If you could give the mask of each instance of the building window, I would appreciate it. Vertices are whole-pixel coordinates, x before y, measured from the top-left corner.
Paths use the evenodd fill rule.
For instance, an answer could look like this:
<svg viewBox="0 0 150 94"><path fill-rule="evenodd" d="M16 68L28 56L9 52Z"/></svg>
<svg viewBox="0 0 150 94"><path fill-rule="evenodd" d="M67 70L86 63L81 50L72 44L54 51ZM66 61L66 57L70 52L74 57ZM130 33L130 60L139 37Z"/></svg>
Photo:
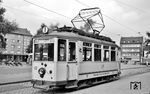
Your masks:
<svg viewBox="0 0 150 94"><path fill-rule="evenodd" d="M21 38L21 35L18 35L18 38Z"/></svg>
<svg viewBox="0 0 150 94"><path fill-rule="evenodd" d="M19 49L22 47L18 46L18 50Z"/></svg>
<svg viewBox="0 0 150 94"><path fill-rule="evenodd" d="M59 39L58 42L58 61L66 61L66 40Z"/></svg>
<svg viewBox="0 0 150 94"><path fill-rule="evenodd" d="M13 44L15 41L13 38L12 40Z"/></svg>
<svg viewBox="0 0 150 94"><path fill-rule="evenodd" d="M21 41L19 40L17 40L17 43L21 43Z"/></svg>
<svg viewBox="0 0 150 94"><path fill-rule="evenodd" d="M11 48L15 48L15 45L11 45Z"/></svg>

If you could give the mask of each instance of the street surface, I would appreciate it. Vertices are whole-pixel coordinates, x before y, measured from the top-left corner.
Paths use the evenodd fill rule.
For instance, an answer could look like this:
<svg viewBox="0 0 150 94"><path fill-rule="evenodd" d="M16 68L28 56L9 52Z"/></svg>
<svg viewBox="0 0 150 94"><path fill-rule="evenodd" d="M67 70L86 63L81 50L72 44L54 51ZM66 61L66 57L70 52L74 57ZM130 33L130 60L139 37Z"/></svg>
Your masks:
<svg viewBox="0 0 150 94"><path fill-rule="evenodd" d="M61 90L57 90L57 89L53 91L51 90L47 91L39 90L41 89L36 89L32 88L32 84L30 82L20 83L13 84L3 85L0 86L0 94L113 94L111 93L118 94L150 94L150 79L149 81L150 75L150 67L144 67L142 68L132 68L134 69L128 68L124 68L122 71L121 78L118 80L110 82L100 84L78 90L71 89ZM140 90L138 86L138 89L131 89L130 84L131 82L135 82L133 81L141 82L141 88Z"/></svg>

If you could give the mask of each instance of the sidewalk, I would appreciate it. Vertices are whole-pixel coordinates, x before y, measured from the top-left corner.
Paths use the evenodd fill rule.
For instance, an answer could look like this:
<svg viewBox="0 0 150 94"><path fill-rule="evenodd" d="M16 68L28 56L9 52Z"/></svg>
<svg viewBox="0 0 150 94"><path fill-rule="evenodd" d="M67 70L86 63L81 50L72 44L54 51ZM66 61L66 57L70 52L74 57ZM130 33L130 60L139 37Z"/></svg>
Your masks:
<svg viewBox="0 0 150 94"><path fill-rule="evenodd" d="M22 65L24 66L0 66L0 85L10 83L16 82L25 81L31 80L32 72L32 66L26 65ZM125 64L121 64L121 70L135 69L138 68L142 69L143 68L147 68L147 66L145 65L133 65ZM150 69L150 66L149 67Z"/></svg>
<svg viewBox="0 0 150 94"><path fill-rule="evenodd" d="M145 65L137 65L125 64L121 63L121 70L131 69L138 68L143 68L148 66ZM150 65L149 64L149 66L150 66Z"/></svg>
<svg viewBox="0 0 150 94"><path fill-rule="evenodd" d="M24 66L0 66L0 85L9 83L16 82L24 81L31 80L31 74L32 70L31 66L27 65L22 65Z"/></svg>

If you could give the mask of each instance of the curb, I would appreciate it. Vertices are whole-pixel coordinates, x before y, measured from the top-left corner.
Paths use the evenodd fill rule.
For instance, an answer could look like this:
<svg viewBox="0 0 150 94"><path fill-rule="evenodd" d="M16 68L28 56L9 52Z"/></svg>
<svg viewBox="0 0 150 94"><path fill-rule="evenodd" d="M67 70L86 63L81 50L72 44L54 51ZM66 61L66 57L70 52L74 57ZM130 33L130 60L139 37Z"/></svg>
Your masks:
<svg viewBox="0 0 150 94"><path fill-rule="evenodd" d="M122 70L133 69L144 68L150 68L150 67L144 66L146 67L140 67L128 68L124 68L120 70Z"/></svg>
<svg viewBox="0 0 150 94"><path fill-rule="evenodd" d="M12 82L4 83L0 83L0 87L2 85L15 84L26 82L30 82L32 80L24 80L26 81L22 81Z"/></svg>

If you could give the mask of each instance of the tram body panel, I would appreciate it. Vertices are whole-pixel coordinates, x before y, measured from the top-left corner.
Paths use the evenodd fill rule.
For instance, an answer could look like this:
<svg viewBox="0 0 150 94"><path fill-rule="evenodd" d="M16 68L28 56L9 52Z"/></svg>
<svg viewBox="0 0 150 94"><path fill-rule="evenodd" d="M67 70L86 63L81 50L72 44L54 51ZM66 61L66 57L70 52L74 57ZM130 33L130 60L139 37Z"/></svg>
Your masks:
<svg viewBox="0 0 150 94"><path fill-rule="evenodd" d="M67 65L67 80L77 80L78 78L78 72L77 74L78 71L77 66L78 66L76 62L72 63L71 63Z"/></svg>
<svg viewBox="0 0 150 94"><path fill-rule="evenodd" d="M66 81L67 75L67 66L66 68L67 64L66 62L57 62L56 67L56 81Z"/></svg>
<svg viewBox="0 0 150 94"><path fill-rule="evenodd" d="M89 62L81 62L79 68L79 78L80 80L92 78L104 76L112 75L117 74L119 70L118 69L118 62L93 62L87 61Z"/></svg>
<svg viewBox="0 0 150 94"><path fill-rule="evenodd" d="M43 62L39 61L34 61L32 67L32 79L35 80L39 80L44 81L42 80L47 81L56 81L56 73L55 68L56 70L55 63L54 62L44 61ZM43 68L45 72L46 73L42 75L44 76L40 75L39 71L40 72L41 71L39 70Z"/></svg>

